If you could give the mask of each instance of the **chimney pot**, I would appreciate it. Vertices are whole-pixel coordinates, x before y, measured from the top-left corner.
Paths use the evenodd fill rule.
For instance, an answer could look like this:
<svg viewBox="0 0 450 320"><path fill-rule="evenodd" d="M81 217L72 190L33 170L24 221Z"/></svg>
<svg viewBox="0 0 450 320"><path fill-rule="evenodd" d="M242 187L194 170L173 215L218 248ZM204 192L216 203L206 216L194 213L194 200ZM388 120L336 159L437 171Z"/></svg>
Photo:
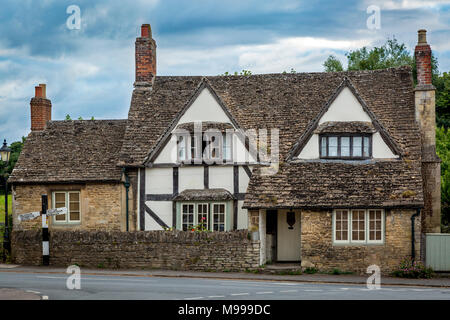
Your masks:
<svg viewBox="0 0 450 320"><path fill-rule="evenodd" d="M43 97L43 93L42 88L41 86L36 86L35 89L35 96L36 98L40 98Z"/></svg>
<svg viewBox="0 0 450 320"><path fill-rule="evenodd" d="M418 45L426 45L427 43L426 36L426 32L428 32L424 29L420 29L419 31L418 29Z"/></svg>
<svg viewBox="0 0 450 320"><path fill-rule="evenodd" d="M46 98L46 84L39 84L39 85L42 89L42 97L45 98Z"/></svg>
<svg viewBox="0 0 450 320"><path fill-rule="evenodd" d="M151 29L150 24L143 24L141 27L141 37L146 38L151 38Z"/></svg>

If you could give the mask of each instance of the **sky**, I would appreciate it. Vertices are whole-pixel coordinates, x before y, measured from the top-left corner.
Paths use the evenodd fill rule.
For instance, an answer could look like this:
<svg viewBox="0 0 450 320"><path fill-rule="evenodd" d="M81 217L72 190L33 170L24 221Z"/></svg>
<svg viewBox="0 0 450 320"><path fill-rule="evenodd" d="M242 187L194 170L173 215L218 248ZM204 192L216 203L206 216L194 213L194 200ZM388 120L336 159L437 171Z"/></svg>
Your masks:
<svg viewBox="0 0 450 320"><path fill-rule="evenodd" d="M151 24L153 36L157 44L157 75L214 75L250 69L253 73L277 73L293 69L299 72L323 72L323 63L331 53L346 65L345 53L366 46L370 47L382 45L387 38L395 37L412 52L417 41L417 30L426 28L428 41L438 59L440 72L450 72L450 0L421 1L417 0L357 0L344 1L322 0L278 0L274 1L254 0L136 0L131 2L120 0L21 0L1 0L0 21L0 139L7 139L8 143L19 140L30 132L30 100L34 93L34 87L40 83L47 83L47 96L52 102L52 120L63 120L68 113L74 120L81 116L85 119L127 119L134 79L134 42L143 23Z"/></svg>

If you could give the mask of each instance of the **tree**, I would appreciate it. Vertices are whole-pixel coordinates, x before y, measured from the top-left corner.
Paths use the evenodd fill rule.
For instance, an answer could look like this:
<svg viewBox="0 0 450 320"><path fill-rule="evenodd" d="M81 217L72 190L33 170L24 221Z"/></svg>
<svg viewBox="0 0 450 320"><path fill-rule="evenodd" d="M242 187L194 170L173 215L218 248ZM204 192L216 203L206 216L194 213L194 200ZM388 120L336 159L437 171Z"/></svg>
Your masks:
<svg viewBox="0 0 450 320"><path fill-rule="evenodd" d="M4 177L6 173L7 175L11 174L14 167L18 159L24 144L26 138L22 136L22 141L18 141L11 143L10 148L11 148L11 152L9 162L7 167L5 168L2 163L1 167L0 168L0 176ZM3 193L3 189L2 187L2 191Z"/></svg>
<svg viewBox="0 0 450 320"><path fill-rule="evenodd" d="M450 232L450 129L445 129L444 126L436 129L436 151L442 161L441 166L441 206L442 220L441 218L443 232Z"/></svg>
<svg viewBox="0 0 450 320"><path fill-rule="evenodd" d="M396 38L394 36L392 39L388 39L381 47L375 47L369 50L365 47L347 53L346 56L348 60L348 70L372 70L403 66L404 65L413 65L414 60L406 48L406 44L399 44Z"/></svg>
<svg viewBox="0 0 450 320"><path fill-rule="evenodd" d="M443 126L446 128L450 128L450 72L444 72L443 74L438 76L434 82L436 89L436 120L438 126Z"/></svg>
<svg viewBox="0 0 450 320"><path fill-rule="evenodd" d="M324 67L326 72L337 72L342 71L344 70L342 64L334 55L330 55L327 59L323 64Z"/></svg>

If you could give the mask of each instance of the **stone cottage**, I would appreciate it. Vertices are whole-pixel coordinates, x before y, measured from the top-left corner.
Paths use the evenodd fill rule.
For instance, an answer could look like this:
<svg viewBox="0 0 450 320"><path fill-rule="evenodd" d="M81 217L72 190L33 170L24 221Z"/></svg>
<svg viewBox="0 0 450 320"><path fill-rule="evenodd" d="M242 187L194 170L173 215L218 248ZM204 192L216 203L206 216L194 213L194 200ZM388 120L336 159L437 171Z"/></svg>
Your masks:
<svg viewBox="0 0 450 320"><path fill-rule="evenodd" d="M68 214L52 217L49 230L109 230L120 231L177 229L188 231L199 227L218 232L247 228L260 242L259 263L293 261L323 269L362 270L375 263L385 270L393 268L403 257L422 256L422 235L426 232L440 232L440 161L435 152L435 113L434 88L431 84L431 50L426 40L426 30L420 30L415 52L418 84L414 86L411 68L404 67L381 70L328 73L267 74L244 76L158 76L156 72L156 44L149 25L141 25L141 36L135 40L136 76L127 120L51 120L51 103L46 94L46 85L39 85L31 102L31 130L10 180L13 186L14 230L32 229L39 221L18 222L18 215L41 209L41 194L48 194L51 208L68 207Z"/></svg>

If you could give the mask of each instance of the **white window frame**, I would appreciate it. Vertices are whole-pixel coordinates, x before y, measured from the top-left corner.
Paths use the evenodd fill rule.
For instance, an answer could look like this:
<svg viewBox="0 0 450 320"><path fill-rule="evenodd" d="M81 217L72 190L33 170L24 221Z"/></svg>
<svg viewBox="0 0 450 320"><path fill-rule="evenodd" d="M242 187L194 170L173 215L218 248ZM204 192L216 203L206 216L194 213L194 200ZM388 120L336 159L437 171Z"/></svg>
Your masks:
<svg viewBox="0 0 450 320"><path fill-rule="evenodd" d="M350 229L350 225L349 225L351 220L350 217L350 210L346 209L338 209L333 211L332 225L333 239L333 243L340 244L345 244L349 243L350 235L348 234L347 236L347 240L336 240L336 211L347 211L347 232L349 233Z"/></svg>
<svg viewBox="0 0 450 320"><path fill-rule="evenodd" d="M200 223L198 217L199 219L199 209L198 211L199 206L203 205L206 206L207 210L206 215L207 221L206 228L207 230L211 230L210 225L210 219L209 210L210 204L205 202L198 202L196 203L195 204L195 208L196 210L194 218L196 221L195 225L199 225ZM201 213L204 214L206 213Z"/></svg>
<svg viewBox="0 0 450 320"><path fill-rule="evenodd" d="M215 202L211 203L212 208L211 213L211 231L214 231L214 217L216 213L214 211L214 205L224 205L224 214L223 212L224 218L224 228L223 232L225 232L227 229L227 207L225 202ZM218 232L220 232L219 230Z"/></svg>
<svg viewBox="0 0 450 320"><path fill-rule="evenodd" d="M183 230L183 218L184 214L183 210L183 206L186 205L188 206L191 205L193 206L193 214L192 212L193 218L192 226L193 228L196 224L195 219L196 221L196 204L194 203L181 203L181 230ZM190 231L190 228L189 230L186 231Z"/></svg>
<svg viewBox="0 0 450 320"><path fill-rule="evenodd" d="M385 238L385 221L386 217L384 209L335 209L332 214L332 236L333 244L340 245L344 244L349 245L363 245L380 244L384 244ZM365 240L352 240L353 235L352 230L353 211L364 211L365 223ZM336 211L340 211L345 210L348 212L348 235L347 240L336 240ZM381 240L370 240L369 227L370 229L369 212L370 210L381 211Z"/></svg>
<svg viewBox="0 0 450 320"><path fill-rule="evenodd" d="M57 216L53 216L53 220L52 218L54 224L81 224L82 216L81 194L81 192L79 191L74 191L68 190L70 191L53 191L52 194L52 208L56 208L56 199L55 194L58 193L64 193L65 195L65 205L67 209L67 214L65 214L65 219L64 221L60 220L56 220ZM78 193L79 205L79 211L80 219L78 220L70 220L70 203L69 194L72 193Z"/></svg>
<svg viewBox="0 0 450 320"><path fill-rule="evenodd" d="M367 217L367 239L368 243L381 244L385 243L384 242L385 234L385 214L384 210L380 209L368 209L366 213ZM369 211L381 211L381 239L379 240L370 240L370 218Z"/></svg>

